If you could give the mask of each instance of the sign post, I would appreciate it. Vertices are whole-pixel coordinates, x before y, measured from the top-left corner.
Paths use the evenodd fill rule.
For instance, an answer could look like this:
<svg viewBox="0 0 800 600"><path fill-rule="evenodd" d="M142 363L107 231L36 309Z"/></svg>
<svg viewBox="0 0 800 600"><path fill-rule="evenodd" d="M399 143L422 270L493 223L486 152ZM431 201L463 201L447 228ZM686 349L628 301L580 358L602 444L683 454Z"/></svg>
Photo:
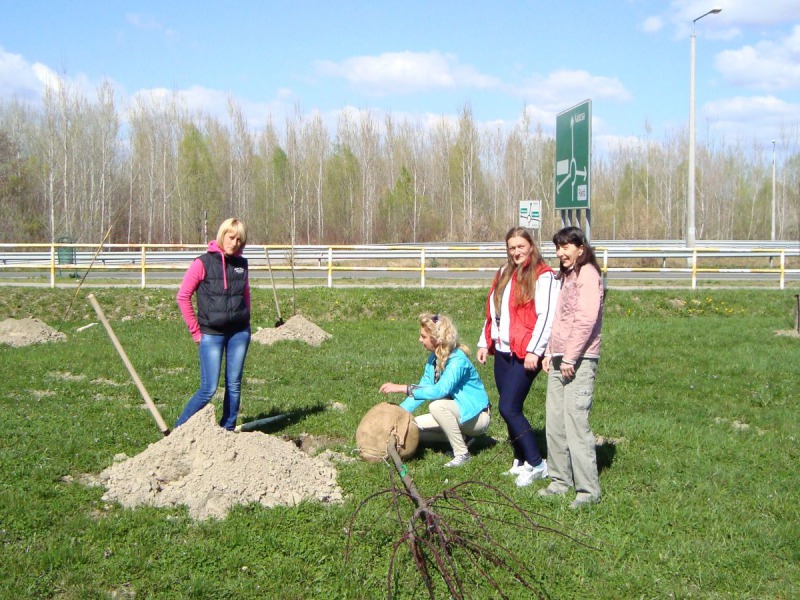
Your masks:
<svg viewBox="0 0 800 600"><path fill-rule="evenodd" d="M580 210L586 210L586 221L585 232L588 239L590 231L590 200L591 126L591 100L587 100L557 115L556 123L555 184L555 209L561 211L562 226L572 224L572 210L576 211L576 223L580 225Z"/></svg>

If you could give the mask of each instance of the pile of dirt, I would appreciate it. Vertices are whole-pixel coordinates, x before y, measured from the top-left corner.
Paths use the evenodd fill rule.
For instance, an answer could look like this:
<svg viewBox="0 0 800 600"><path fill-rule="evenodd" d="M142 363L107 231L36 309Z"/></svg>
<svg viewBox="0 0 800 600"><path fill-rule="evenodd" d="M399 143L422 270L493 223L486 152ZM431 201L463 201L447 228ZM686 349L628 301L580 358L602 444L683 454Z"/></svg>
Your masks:
<svg viewBox="0 0 800 600"><path fill-rule="evenodd" d="M8 345L12 347L21 347L35 344L39 344L62 341L66 341L66 335L51 328L39 319L33 318L19 319L6 319L0 323L0 343Z"/></svg>
<svg viewBox="0 0 800 600"><path fill-rule="evenodd" d="M261 329L252 335L252 341L270 345L278 341L288 341L292 340L305 342L310 345L317 346L321 345L325 341L333 336L326 332L318 326L299 315L295 315L279 327L272 329Z"/></svg>
<svg viewBox="0 0 800 600"><path fill-rule="evenodd" d="M292 506L304 500L337 503L342 503L342 492L336 482L337 470L328 460L307 455L293 443L259 432L233 433L218 426L213 404L209 404L186 423L133 458L125 457L99 474L100 483L106 487L104 501L116 501L126 507L145 505L160 507L186 505L194 519L224 518L233 505L257 502L267 507L282 505Z"/></svg>

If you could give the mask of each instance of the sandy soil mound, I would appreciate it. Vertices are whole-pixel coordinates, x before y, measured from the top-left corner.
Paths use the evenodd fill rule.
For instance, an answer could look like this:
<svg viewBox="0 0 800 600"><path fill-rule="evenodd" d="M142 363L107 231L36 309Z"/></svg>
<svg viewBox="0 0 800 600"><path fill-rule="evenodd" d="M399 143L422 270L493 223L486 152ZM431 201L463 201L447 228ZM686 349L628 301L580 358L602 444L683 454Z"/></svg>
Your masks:
<svg viewBox="0 0 800 600"><path fill-rule="evenodd" d="M299 315L295 315L279 327L261 329L252 335L251 340L264 344L270 345L278 341L291 340L301 341L314 346L319 346L326 340L333 336L326 332L316 325Z"/></svg>
<svg viewBox="0 0 800 600"><path fill-rule="evenodd" d="M152 444L140 454L113 465L99 474L100 481L107 489L104 500L118 502L127 508L140 505L163 506L187 505L191 516L197 519L224 518L233 505L258 502L265 506L294 505L304 500L338 503L342 502L342 492L336 483L337 471L328 460L309 456L292 443L260 432L238 433L229 432L218 426L213 405L209 404L186 423L161 440Z"/></svg>
<svg viewBox="0 0 800 600"><path fill-rule="evenodd" d="M43 322L35 318L18 319L6 319L0 323L0 343L6 344L13 347L18 347L66 340L66 335L51 328Z"/></svg>

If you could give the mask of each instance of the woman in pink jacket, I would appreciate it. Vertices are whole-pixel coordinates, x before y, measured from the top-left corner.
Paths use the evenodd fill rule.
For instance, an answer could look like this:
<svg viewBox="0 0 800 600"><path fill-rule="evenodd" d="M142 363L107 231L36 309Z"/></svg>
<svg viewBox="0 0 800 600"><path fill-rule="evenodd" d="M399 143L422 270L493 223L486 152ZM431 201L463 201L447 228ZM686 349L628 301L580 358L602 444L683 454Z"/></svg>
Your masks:
<svg viewBox="0 0 800 600"><path fill-rule="evenodd" d="M546 434L548 453L548 466L551 482L549 486L538 491L541 496L563 496L573 485L577 494L570 507L575 508L599 502L601 494L596 460L595 437L589 425L595 379L600 351L604 293L601 271L592 248L581 229L574 227L566 227L557 232L553 238L560 267L561 288L551 335L542 365L543 370L548 373L546 408Z"/></svg>
<svg viewBox="0 0 800 600"><path fill-rule="evenodd" d="M185 275L177 296L178 305L194 341L198 344L200 367L200 385L175 423L176 428L208 404L217 390L223 357L225 353L225 389L220 425L229 430L234 430L238 416L243 368L251 337L250 320L250 291L247 259L241 256L247 239L244 223L234 218L228 218L219 228L216 239L209 243L207 252L194 260ZM195 314L191 298L196 295L197 310Z"/></svg>

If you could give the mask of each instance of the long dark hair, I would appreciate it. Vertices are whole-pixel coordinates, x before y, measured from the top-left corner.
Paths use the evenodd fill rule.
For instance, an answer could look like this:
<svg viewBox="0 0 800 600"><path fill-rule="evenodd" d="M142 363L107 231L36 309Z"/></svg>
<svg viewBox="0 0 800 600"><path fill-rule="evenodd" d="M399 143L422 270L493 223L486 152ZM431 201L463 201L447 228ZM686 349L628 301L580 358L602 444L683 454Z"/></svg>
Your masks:
<svg viewBox="0 0 800 600"><path fill-rule="evenodd" d="M601 269L597 261L595 253L584 233L580 228L573 226L569 226L561 229L553 235L553 243L557 248L563 245L573 244L577 247L583 247L583 253L576 259L574 269L577 274L584 265L590 264L597 270L598 274L602 273ZM562 275L565 271L561 266Z"/></svg>

